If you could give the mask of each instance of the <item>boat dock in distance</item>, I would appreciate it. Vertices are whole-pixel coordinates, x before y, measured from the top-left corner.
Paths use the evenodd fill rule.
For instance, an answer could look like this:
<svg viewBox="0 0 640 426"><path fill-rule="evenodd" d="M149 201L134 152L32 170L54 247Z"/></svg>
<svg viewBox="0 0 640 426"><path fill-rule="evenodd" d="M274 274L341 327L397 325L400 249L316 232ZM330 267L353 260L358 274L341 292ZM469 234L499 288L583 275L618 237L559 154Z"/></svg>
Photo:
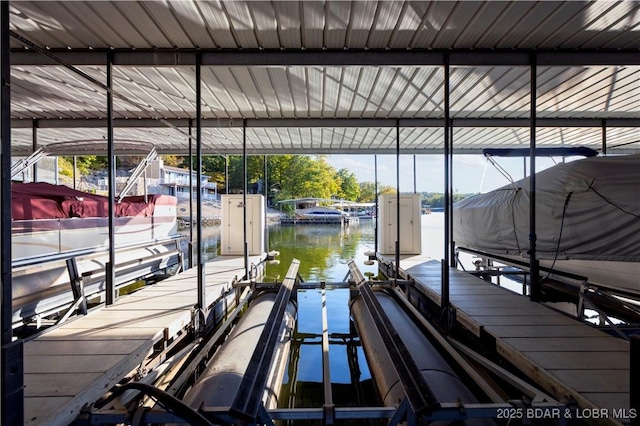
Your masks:
<svg viewBox="0 0 640 426"><path fill-rule="evenodd" d="M318 198L298 198L278 202L282 205L294 205L294 217L282 218L280 223L283 225L308 224L312 225L323 224L341 224L359 222L360 216L354 211L350 211L351 205L357 204L350 201Z"/></svg>
<svg viewBox="0 0 640 426"><path fill-rule="evenodd" d="M306 218L288 217L284 217L280 219L280 225L305 225L334 224L344 224L355 223L359 222L359 217L324 217Z"/></svg>

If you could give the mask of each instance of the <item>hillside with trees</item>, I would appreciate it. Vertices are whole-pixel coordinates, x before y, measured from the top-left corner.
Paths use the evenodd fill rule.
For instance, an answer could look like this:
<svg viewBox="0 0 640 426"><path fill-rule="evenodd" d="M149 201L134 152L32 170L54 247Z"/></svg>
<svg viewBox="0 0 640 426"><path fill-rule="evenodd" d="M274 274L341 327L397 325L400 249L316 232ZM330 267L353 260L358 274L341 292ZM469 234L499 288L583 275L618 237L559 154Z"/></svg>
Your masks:
<svg viewBox="0 0 640 426"><path fill-rule="evenodd" d="M267 178L270 198L275 202L287 199L308 197L317 198L334 198L357 202L375 202L375 183L369 181L359 182L354 174L347 169L337 170L327 163L326 156L290 155L247 156L247 190L254 194L263 183L266 158ZM224 193L227 187L225 170L228 166L228 185L229 193L240 193L244 190L243 169L243 158L239 155L223 156L216 155L202 157L202 173L208 176L210 181L217 183L220 192ZM77 156L76 161L76 173L81 176L105 170L107 165L106 156ZM422 192L422 205L437 208L445 206L443 193ZM189 157L172 155L162 156L165 165L189 169ZM142 157L131 157L117 157L117 167L121 170L132 170L142 159ZM61 175L73 176L73 157L57 157ZM378 194L392 194L397 192L393 186L378 185ZM455 193L454 202L471 195ZM191 166L196 169L196 159Z"/></svg>

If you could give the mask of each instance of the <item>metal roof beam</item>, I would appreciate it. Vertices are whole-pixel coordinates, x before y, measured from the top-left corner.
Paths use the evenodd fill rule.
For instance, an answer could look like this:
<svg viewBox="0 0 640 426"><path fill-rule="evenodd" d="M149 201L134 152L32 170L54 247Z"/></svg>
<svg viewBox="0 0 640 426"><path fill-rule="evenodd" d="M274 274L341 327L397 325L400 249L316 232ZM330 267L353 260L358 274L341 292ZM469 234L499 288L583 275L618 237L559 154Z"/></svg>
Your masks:
<svg viewBox="0 0 640 426"><path fill-rule="evenodd" d="M298 119L288 118L250 118L245 120L247 128L394 128L398 120L393 118L370 119L366 118L302 118ZM604 122L608 128L640 127L640 118L538 118L537 127L557 128L559 127L572 128L589 127L598 128L602 127ZM516 127L529 127L529 118L452 118L452 125L457 128ZM37 127L41 129L50 128L106 128L106 119L36 119ZM121 119L113 119L114 127L121 128L169 128L166 123L156 119L147 118L141 119ZM401 128L422 127L444 127L444 119L438 118L405 118L398 121ZM243 119L202 119L202 128L243 128ZM19 119L13 118L11 124L12 128L33 128L34 119ZM167 119L173 126L188 128L190 119Z"/></svg>
<svg viewBox="0 0 640 426"><path fill-rule="evenodd" d="M449 53L451 66L528 66L531 62L531 54L536 53L538 66L622 65L640 65L640 51L636 49L614 50L555 50L551 51L523 49L493 50L353 50L215 50L207 49L202 51L202 65L209 66L435 66L444 65L444 53ZM192 49L160 49L156 50L126 49L101 50L95 49L50 49L51 53L71 65L106 65L108 52L113 52L113 65L128 66L195 66L196 51ZM26 49L11 49L11 64L15 66L40 65L57 65L54 61L35 51Z"/></svg>

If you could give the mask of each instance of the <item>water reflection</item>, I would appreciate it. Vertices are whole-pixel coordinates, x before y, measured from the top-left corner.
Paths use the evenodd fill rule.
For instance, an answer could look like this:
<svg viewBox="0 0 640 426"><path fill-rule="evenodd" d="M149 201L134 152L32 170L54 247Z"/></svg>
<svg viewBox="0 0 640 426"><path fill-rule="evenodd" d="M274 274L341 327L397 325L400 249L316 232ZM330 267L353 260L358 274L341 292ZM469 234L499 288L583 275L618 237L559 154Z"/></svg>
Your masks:
<svg viewBox="0 0 640 426"><path fill-rule="evenodd" d="M348 304L349 300L349 289L333 289L326 291L329 340L329 362L333 402L337 407L358 406L374 406L379 404L371 376L361 344L351 320ZM295 408L322 407L324 402L322 347L321 296L320 290L299 290L298 295L298 319L288 362L288 369L284 378L278 405L283 408ZM369 424L367 423L350 421L336 424ZM310 422L309 424L319 424L323 422Z"/></svg>
<svg viewBox="0 0 640 426"><path fill-rule="evenodd" d="M267 265L267 277L273 279L284 277L293 258L300 260L299 272L305 281L317 282L322 281L342 281L348 272L347 261L354 258L363 272L378 272L375 267L365 266L363 262L366 258L364 253L374 249L375 241L373 221L363 221L357 225L353 224L345 226L333 225L319 225L273 226L269 228L269 250L279 250L280 265Z"/></svg>

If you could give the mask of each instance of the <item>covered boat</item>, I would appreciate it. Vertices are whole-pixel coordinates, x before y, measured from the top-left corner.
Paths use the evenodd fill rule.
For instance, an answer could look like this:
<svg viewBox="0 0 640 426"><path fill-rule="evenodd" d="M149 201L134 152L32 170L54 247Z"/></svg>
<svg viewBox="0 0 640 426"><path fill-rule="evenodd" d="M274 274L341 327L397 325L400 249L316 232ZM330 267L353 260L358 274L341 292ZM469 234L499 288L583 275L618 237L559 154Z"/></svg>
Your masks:
<svg viewBox="0 0 640 426"><path fill-rule="evenodd" d="M557 165L536 174L536 256L542 266L585 277L591 283L640 297L640 183L640 155L593 157ZM530 179L526 178L488 193L474 196L454 204L454 240L457 246L470 248L512 259L525 260L529 257L530 191Z"/></svg>
<svg viewBox="0 0 640 426"><path fill-rule="evenodd" d="M12 258L15 259L108 245L108 224L109 202L108 197L80 191L61 185L39 182L35 183L12 183ZM116 245L165 238L177 233L176 205L177 198L165 195L125 196L122 201L115 204Z"/></svg>
<svg viewBox="0 0 640 426"><path fill-rule="evenodd" d="M109 197L75 190L69 187L39 182L35 183L12 183L12 275L13 325L18 327L34 321L40 324L42 318L54 317L73 306L77 296L73 292L74 274L82 278L84 298L99 301L103 299L106 279L105 269L109 258ZM177 232L176 206L177 198L168 195L127 196L115 205L114 231L115 235L115 288L140 278L148 277L181 264L180 236Z"/></svg>

